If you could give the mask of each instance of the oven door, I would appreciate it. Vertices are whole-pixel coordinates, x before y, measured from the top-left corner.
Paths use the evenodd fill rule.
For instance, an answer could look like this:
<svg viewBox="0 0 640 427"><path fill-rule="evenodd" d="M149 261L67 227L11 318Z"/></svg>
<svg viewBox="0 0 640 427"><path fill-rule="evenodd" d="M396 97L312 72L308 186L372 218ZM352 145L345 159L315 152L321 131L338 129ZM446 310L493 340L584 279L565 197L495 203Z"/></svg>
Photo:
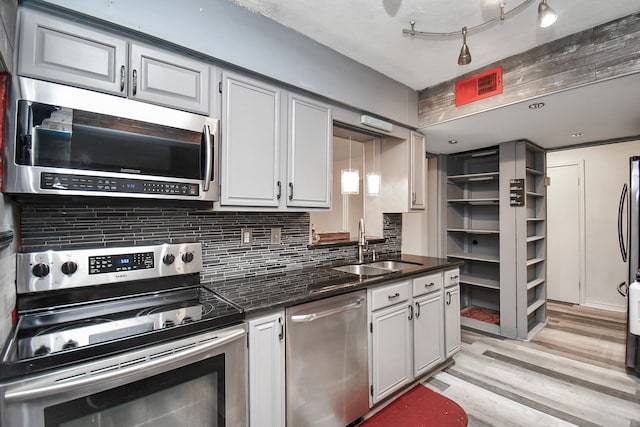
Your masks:
<svg viewBox="0 0 640 427"><path fill-rule="evenodd" d="M16 426L45 427L100 426L168 426L186 425L195 427L216 426L236 427L247 426L246 326L239 325L133 351L128 353L62 369L0 385L3 401L1 409L3 427Z"/></svg>

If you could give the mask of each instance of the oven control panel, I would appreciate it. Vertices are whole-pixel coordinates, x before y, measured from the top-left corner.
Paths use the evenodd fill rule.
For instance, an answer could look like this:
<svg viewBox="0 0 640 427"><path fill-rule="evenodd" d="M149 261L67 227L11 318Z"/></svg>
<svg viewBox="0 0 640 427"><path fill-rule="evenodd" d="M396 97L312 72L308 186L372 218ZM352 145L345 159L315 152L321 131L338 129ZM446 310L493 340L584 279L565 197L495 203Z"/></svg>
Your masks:
<svg viewBox="0 0 640 427"><path fill-rule="evenodd" d="M112 283L198 273L202 270L202 251L200 243L181 243L144 246L65 250L64 249L16 254L17 260L17 290L19 294Z"/></svg>

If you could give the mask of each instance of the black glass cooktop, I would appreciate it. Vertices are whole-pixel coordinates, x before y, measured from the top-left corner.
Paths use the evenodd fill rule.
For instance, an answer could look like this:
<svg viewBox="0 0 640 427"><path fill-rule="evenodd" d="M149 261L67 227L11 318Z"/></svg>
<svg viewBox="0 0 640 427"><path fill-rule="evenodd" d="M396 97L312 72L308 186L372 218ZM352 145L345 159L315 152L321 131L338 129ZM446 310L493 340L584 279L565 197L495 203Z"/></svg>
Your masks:
<svg viewBox="0 0 640 427"><path fill-rule="evenodd" d="M242 309L204 286L197 285L153 292L149 292L81 303L68 303L41 310L30 308L21 312L14 333L4 350L0 373L0 379L12 377L62 366L173 339L241 322L245 316Z"/></svg>

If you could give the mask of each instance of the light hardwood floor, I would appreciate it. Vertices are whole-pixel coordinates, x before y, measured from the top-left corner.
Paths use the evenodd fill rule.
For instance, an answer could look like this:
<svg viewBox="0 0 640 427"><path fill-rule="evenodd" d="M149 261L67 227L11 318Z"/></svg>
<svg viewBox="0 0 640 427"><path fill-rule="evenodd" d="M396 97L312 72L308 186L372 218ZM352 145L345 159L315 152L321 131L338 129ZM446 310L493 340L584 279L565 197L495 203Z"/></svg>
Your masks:
<svg viewBox="0 0 640 427"><path fill-rule="evenodd" d="M447 396L462 406L468 414L470 427L483 426L607 426L640 427L640 379L626 372L624 366L625 336L625 314L583 307L548 302L548 325L533 339L528 342L498 338L463 329L462 336L462 350L454 356L455 363L426 381L426 386Z"/></svg>

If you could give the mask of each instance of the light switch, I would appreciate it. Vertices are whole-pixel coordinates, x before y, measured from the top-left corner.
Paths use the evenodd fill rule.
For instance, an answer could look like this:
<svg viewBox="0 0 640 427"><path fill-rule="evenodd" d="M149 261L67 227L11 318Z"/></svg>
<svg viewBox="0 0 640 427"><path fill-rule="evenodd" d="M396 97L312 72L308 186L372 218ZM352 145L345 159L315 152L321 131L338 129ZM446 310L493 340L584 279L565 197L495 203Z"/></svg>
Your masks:
<svg viewBox="0 0 640 427"><path fill-rule="evenodd" d="M271 230L271 244L280 244L281 242L281 227L272 227Z"/></svg>
<svg viewBox="0 0 640 427"><path fill-rule="evenodd" d="M241 245L244 246L251 246L252 242L252 229L250 228L242 228L241 231Z"/></svg>

